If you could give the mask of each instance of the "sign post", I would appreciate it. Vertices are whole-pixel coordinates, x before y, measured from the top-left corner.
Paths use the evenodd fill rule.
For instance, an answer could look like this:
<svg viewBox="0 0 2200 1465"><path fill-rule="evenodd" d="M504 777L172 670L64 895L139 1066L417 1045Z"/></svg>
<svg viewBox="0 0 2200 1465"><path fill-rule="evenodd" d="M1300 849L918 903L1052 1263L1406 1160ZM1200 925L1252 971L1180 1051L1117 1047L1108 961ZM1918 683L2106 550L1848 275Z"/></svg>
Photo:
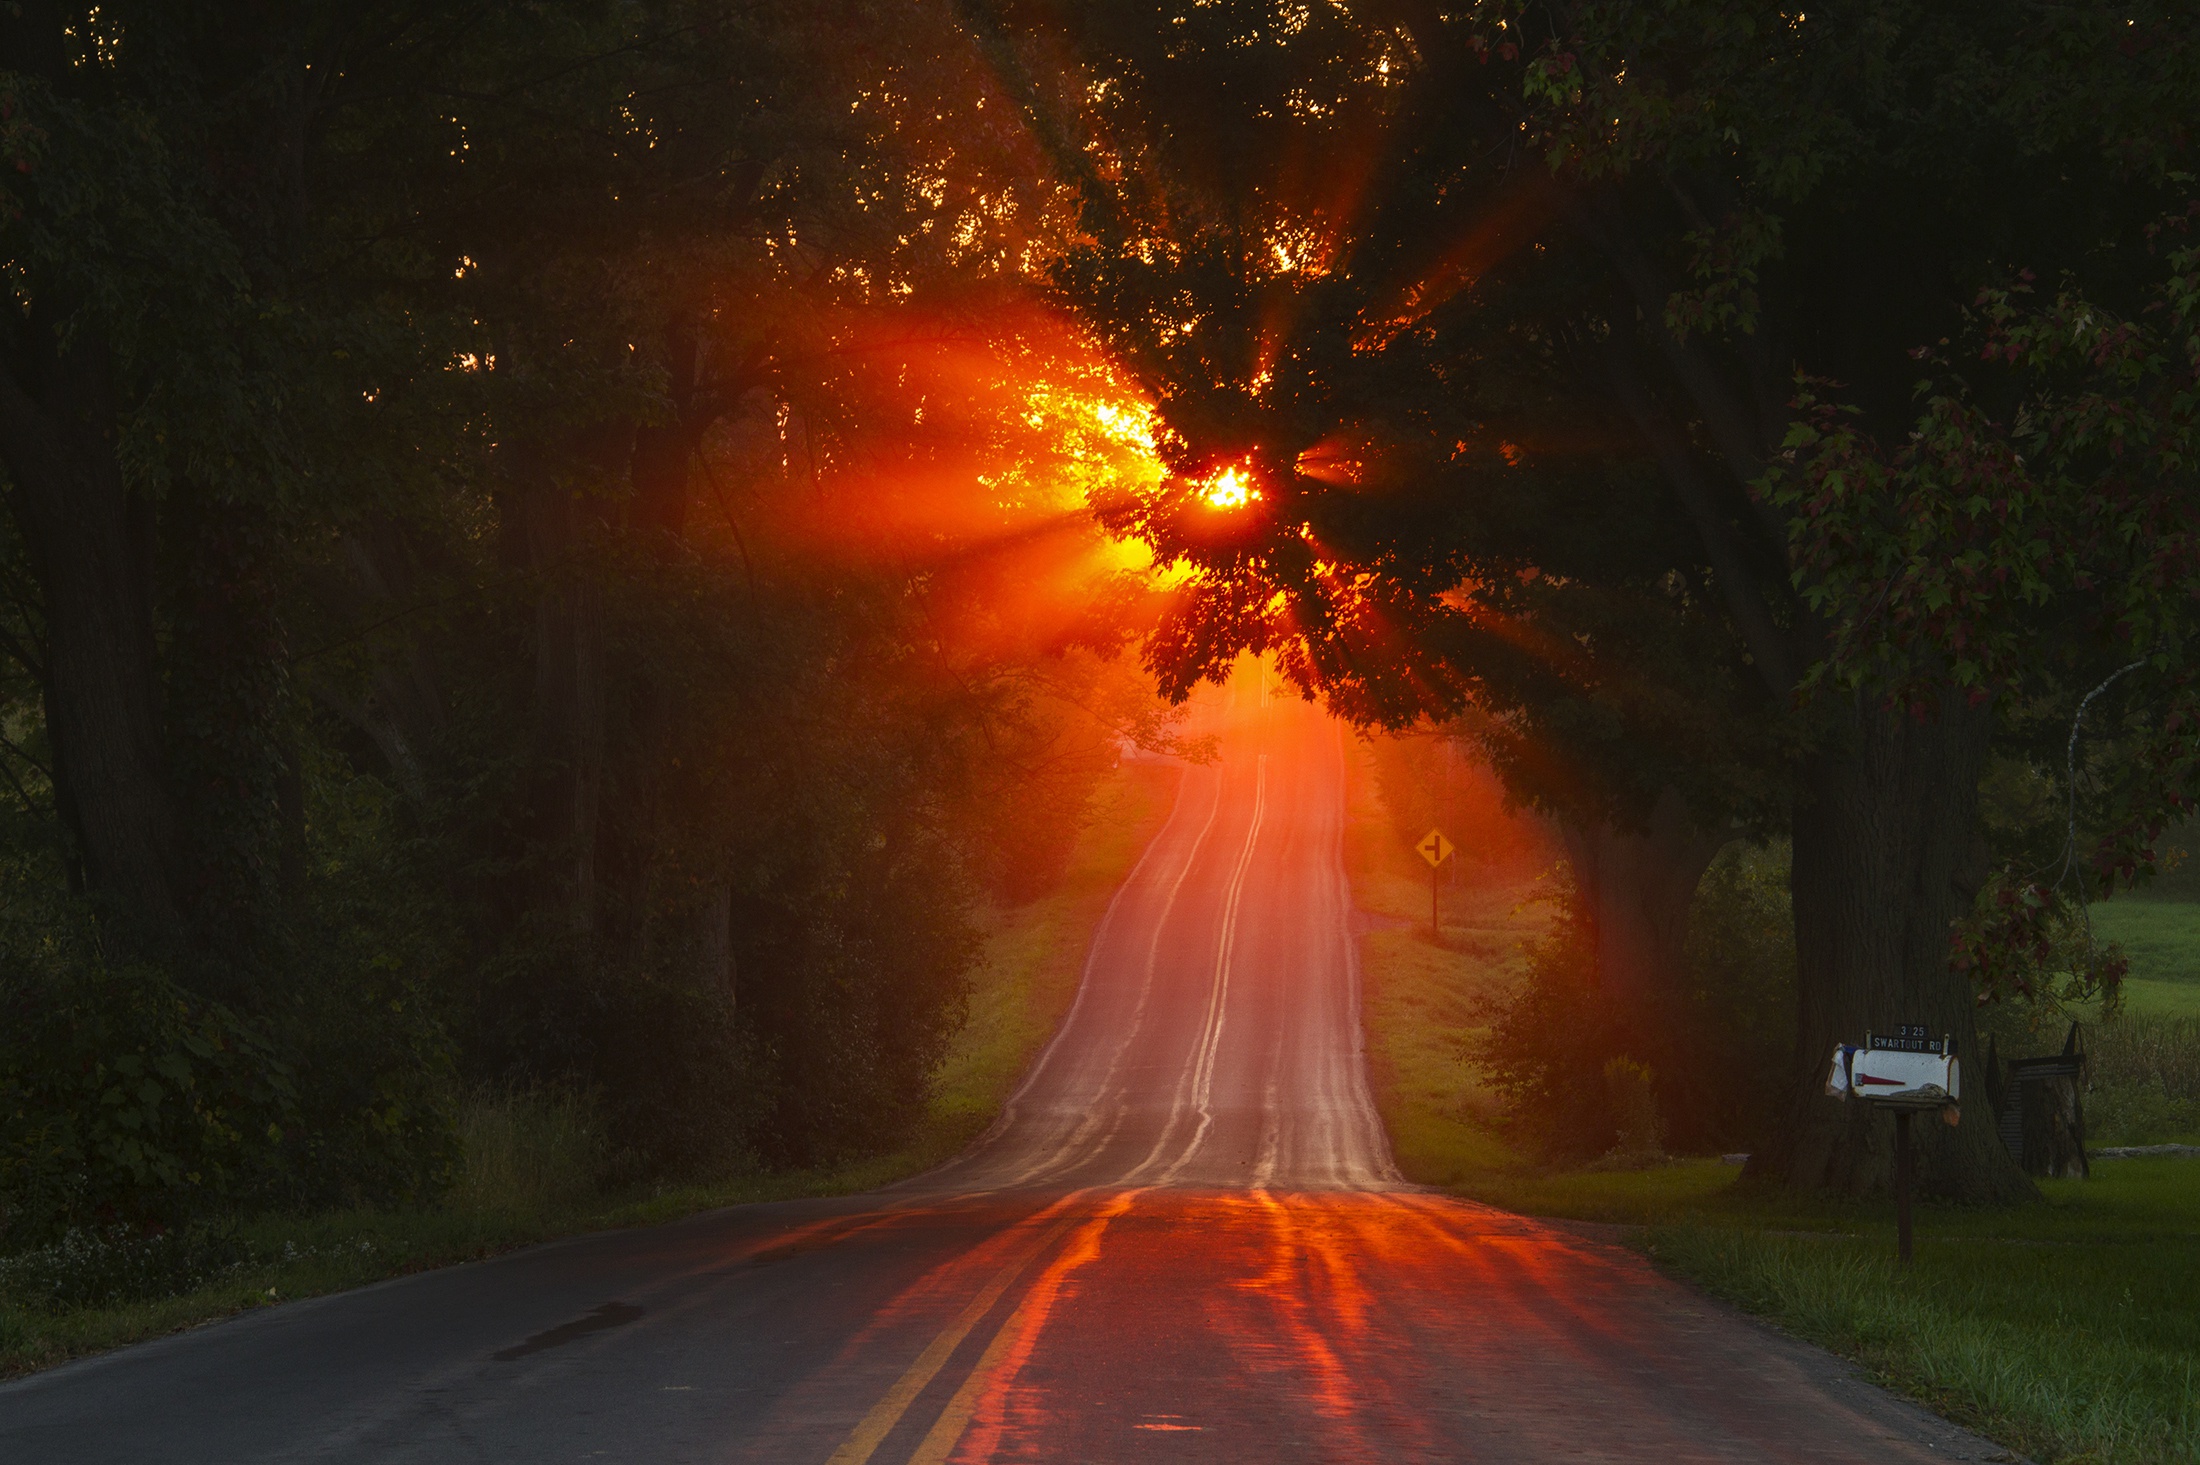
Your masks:
<svg viewBox="0 0 2200 1465"><path fill-rule="evenodd" d="M1432 940L1441 946L1440 905L1440 886L1442 867L1456 849L1439 828L1432 828L1416 846L1416 850L1432 869L1432 897L1431 914Z"/></svg>
<svg viewBox="0 0 2200 1465"><path fill-rule="evenodd" d="M1826 1087L1827 1094L1845 1099L1855 1097L1894 1113L1894 1187L1896 1196L1898 1259L1906 1267L1912 1260L1912 1198L1914 1175L1911 1120L1918 1111L1938 1111L1951 1126L1959 1121L1960 1069L1951 1035L1932 1038L1924 1025L1904 1024L1892 1035L1867 1032L1863 1047L1842 1044L1835 1049Z"/></svg>

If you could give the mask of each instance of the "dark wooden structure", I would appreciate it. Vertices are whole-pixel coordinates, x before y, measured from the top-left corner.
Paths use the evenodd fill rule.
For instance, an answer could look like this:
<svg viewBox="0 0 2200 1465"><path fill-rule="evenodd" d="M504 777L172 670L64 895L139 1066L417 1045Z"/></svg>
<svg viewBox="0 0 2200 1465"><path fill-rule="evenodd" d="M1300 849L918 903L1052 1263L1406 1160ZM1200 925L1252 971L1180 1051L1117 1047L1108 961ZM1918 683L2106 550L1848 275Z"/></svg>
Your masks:
<svg viewBox="0 0 2200 1465"><path fill-rule="evenodd" d="M2086 1056L2081 1045L2079 1024L2073 1022L2061 1054L2001 1062L1994 1044L1988 1044L1987 1091L2002 1141L2028 1174L2044 1178L2088 1178L2082 1103Z"/></svg>

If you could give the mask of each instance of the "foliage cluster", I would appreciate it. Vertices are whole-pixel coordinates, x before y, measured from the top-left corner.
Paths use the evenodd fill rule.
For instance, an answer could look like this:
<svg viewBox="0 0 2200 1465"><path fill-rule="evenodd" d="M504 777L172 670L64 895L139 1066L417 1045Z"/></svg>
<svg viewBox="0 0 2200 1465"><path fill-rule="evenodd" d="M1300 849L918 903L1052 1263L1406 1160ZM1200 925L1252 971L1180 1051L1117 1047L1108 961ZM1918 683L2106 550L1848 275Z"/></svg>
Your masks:
<svg viewBox="0 0 2200 1465"><path fill-rule="evenodd" d="M1785 851L1734 845L1715 859L1693 899L1687 950L1688 988L1642 1023L1625 1023L1597 990L1588 922L1575 888L1561 878L1545 898L1557 903L1558 919L1530 945L1526 980L1490 1004L1487 1029L1468 1042L1469 1054L1504 1098L1506 1126L1528 1147L1553 1161L1579 1163L1610 1152L1615 1159L1653 1155L1662 1147L1685 1155L1747 1150L1762 1140L1775 1115L1796 997L1794 948L1786 889Z"/></svg>
<svg viewBox="0 0 2200 1465"><path fill-rule="evenodd" d="M2056 696L2074 676L2098 681L2079 701L2068 750L2069 826L2059 860L1999 877L1958 939L1956 960L1988 995L2031 998L2049 973L2070 973L2078 998L2120 981L2125 966L2112 952L2081 951L2076 967L2059 960L2058 928L2084 900L2156 870L2163 833L2192 812L2200 702L2186 652L2200 567L2192 477L2200 457L2200 249L2183 242L2200 204L2147 231L2165 248L2161 274L2137 308L2125 315L2066 282L2050 303L2037 300L2029 277L1980 290L1958 341L1984 368L1957 372L1946 345L1916 352L1930 374L1915 387L1922 411L1905 441L1889 451L1858 425L1862 409L1838 403L1835 383L1804 382L1782 456L1760 486L1772 502L1794 509L1794 551L1805 602L1830 623L1830 649L1818 672L1918 707L1929 689L1952 683L1973 696L2022 704ZM2079 732L2088 713L2114 737L2112 757L2076 763ZM2078 824L2081 771L2086 785L2084 844Z"/></svg>

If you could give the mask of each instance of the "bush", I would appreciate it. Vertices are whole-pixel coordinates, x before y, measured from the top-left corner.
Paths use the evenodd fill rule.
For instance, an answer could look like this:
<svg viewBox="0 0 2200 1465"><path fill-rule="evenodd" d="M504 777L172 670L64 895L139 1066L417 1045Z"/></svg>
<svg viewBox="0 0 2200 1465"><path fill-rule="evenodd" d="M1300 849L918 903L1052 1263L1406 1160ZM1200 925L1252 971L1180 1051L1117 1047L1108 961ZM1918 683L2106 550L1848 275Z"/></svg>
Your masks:
<svg viewBox="0 0 2200 1465"><path fill-rule="evenodd" d="M1691 907L1687 952L1689 988L1683 1000L1685 1038L1667 1063L1660 1092L1671 1128L1670 1143L1684 1152L1710 1153L1755 1148L1780 1098L1785 1062L1792 1050L1796 1028L1797 972L1789 881L1789 851L1784 842L1761 848L1738 844L1727 847L1708 867Z"/></svg>
<svg viewBox="0 0 2200 1465"><path fill-rule="evenodd" d="M2200 1101L2173 1097L2158 1078L2139 1084L2104 1089L2097 1087L2083 1099L2088 1142L2092 1146L2140 1145L2191 1141L2200 1136Z"/></svg>
<svg viewBox="0 0 2200 1465"><path fill-rule="evenodd" d="M2172 1099L2200 1102L2200 1018L2127 1015L2095 1026L2085 1035L2094 1087L2109 1089L2158 1085Z"/></svg>
<svg viewBox="0 0 2200 1465"><path fill-rule="evenodd" d="M511 1092L590 1093L601 1135L603 1178L619 1185L724 1172L747 1159L750 1136L763 1105L755 1043L743 1035L726 994L701 990L595 958L576 945L549 942L493 963L481 994L471 1054L478 1080ZM483 1127L499 1122L477 1114Z"/></svg>
<svg viewBox="0 0 2200 1465"><path fill-rule="evenodd" d="M1653 1071L1646 1065L1625 1057L1610 1059L1604 1066L1605 1087L1616 1133L1615 1151L1626 1156L1652 1156L1663 1152L1664 1125L1659 1112Z"/></svg>
<svg viewBox="0 0 2200 1465"><path fill-rule="evenodd" d="M1503 1099L1503 1125L1511 1134L1550 1160L1579 1161L1613 1148L1619 1132L1609 1090L1600 1079L1607 1066L1620 1056L1624 1040L1620 1024L1595 990L1593 931L1571 884L1562 880L1552 897L1560 906L1560 919L1527 947L1527 978L1515 992L1492 1003L1485 1012L1487 1028L1465 1044L1466 1056L1478 1064Z"/></svg>
<svg viewBox="0 0 2200 1465"><path fill-rule="evenodd" d="M451 1180L457 1161L456 1067L450 1037L421 992L394 973L369 966L363 971L329 973L299 981L273 1035L295 1071L296 1122L286 1129L278 1167L255 1201L292 1211L424 1204L435 1199Z"/></svg>
<svg viewBox="0 0 2200 1465"><path fill-rule="evenodd" d="M1506 1127L1548 1159L1573 1163L1611 1151L1633 1156L1654 1151L1662 1143L1684 1153L1714 1152L1753 1145L1776 1100L1782 1059L1792 1040L1796 974L1783 851L1733 846L1716 858L1694 898L1683 987L1648 1013L1620 1013L1595 986L1593 932L1570 883L1553 892L1562 916L1528 951L1528 977L1518 990L1488 1008L1486 1033L1468 1044L1468 1054L1504 1098Z"/></svg>
<svg viewBox="0 0 2200 1465"><path fill-rule="evenodd" d="M231 971L228 983L258 1004L248 1012L215 1000L162 967L107 963L90 906L12 879L0 884L0 1249L44 1246L72 1229L172 1232L214 1215L426 1201L446 1182L453 1157L450 1048L442 1026L392 961L358 953L330 935L285 963ZM211 962L202 954L183 968L204 976Z"/></svg>
<svg viewBox="0 0 2200 1465"><path fill-rule="evenodd" d="M299 1113L293 1072L260 1032L222 1006L191 995L152 969L96 967L83 971L0 973L0 1208L0 1243L12 1248L50 1241L83 1222L134 1229L176 1229L266 1190Z"/></svg>

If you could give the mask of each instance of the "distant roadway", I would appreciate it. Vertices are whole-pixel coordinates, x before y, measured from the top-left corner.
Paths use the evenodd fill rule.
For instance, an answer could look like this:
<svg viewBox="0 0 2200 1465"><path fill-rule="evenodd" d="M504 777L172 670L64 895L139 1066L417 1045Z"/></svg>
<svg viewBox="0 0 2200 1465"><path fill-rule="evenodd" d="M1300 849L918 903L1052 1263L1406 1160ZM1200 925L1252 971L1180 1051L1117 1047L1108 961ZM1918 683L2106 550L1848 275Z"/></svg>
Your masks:
<svg viewBox="0 0 2200 1465"><path fill-rule="evenodd" d="M740 1207L648 1229L600 1234L252 1314L0 1386L0 1463L90 1462L768 1462L803 1465L923 1462L1864 1461L2007 1460L2000 1450L1866 1384L1848 1367L1660 1277L1631 1252L1571 1230L1419 1190L1399 1179L1367 1087L1342 837L1344 738L1338 726L1243 677L1211 707L1224 757L1186 771L1175 807L1096 931L1076 1005L992 1131L960 1158L915 1181L863 1197Z"/></svg>

